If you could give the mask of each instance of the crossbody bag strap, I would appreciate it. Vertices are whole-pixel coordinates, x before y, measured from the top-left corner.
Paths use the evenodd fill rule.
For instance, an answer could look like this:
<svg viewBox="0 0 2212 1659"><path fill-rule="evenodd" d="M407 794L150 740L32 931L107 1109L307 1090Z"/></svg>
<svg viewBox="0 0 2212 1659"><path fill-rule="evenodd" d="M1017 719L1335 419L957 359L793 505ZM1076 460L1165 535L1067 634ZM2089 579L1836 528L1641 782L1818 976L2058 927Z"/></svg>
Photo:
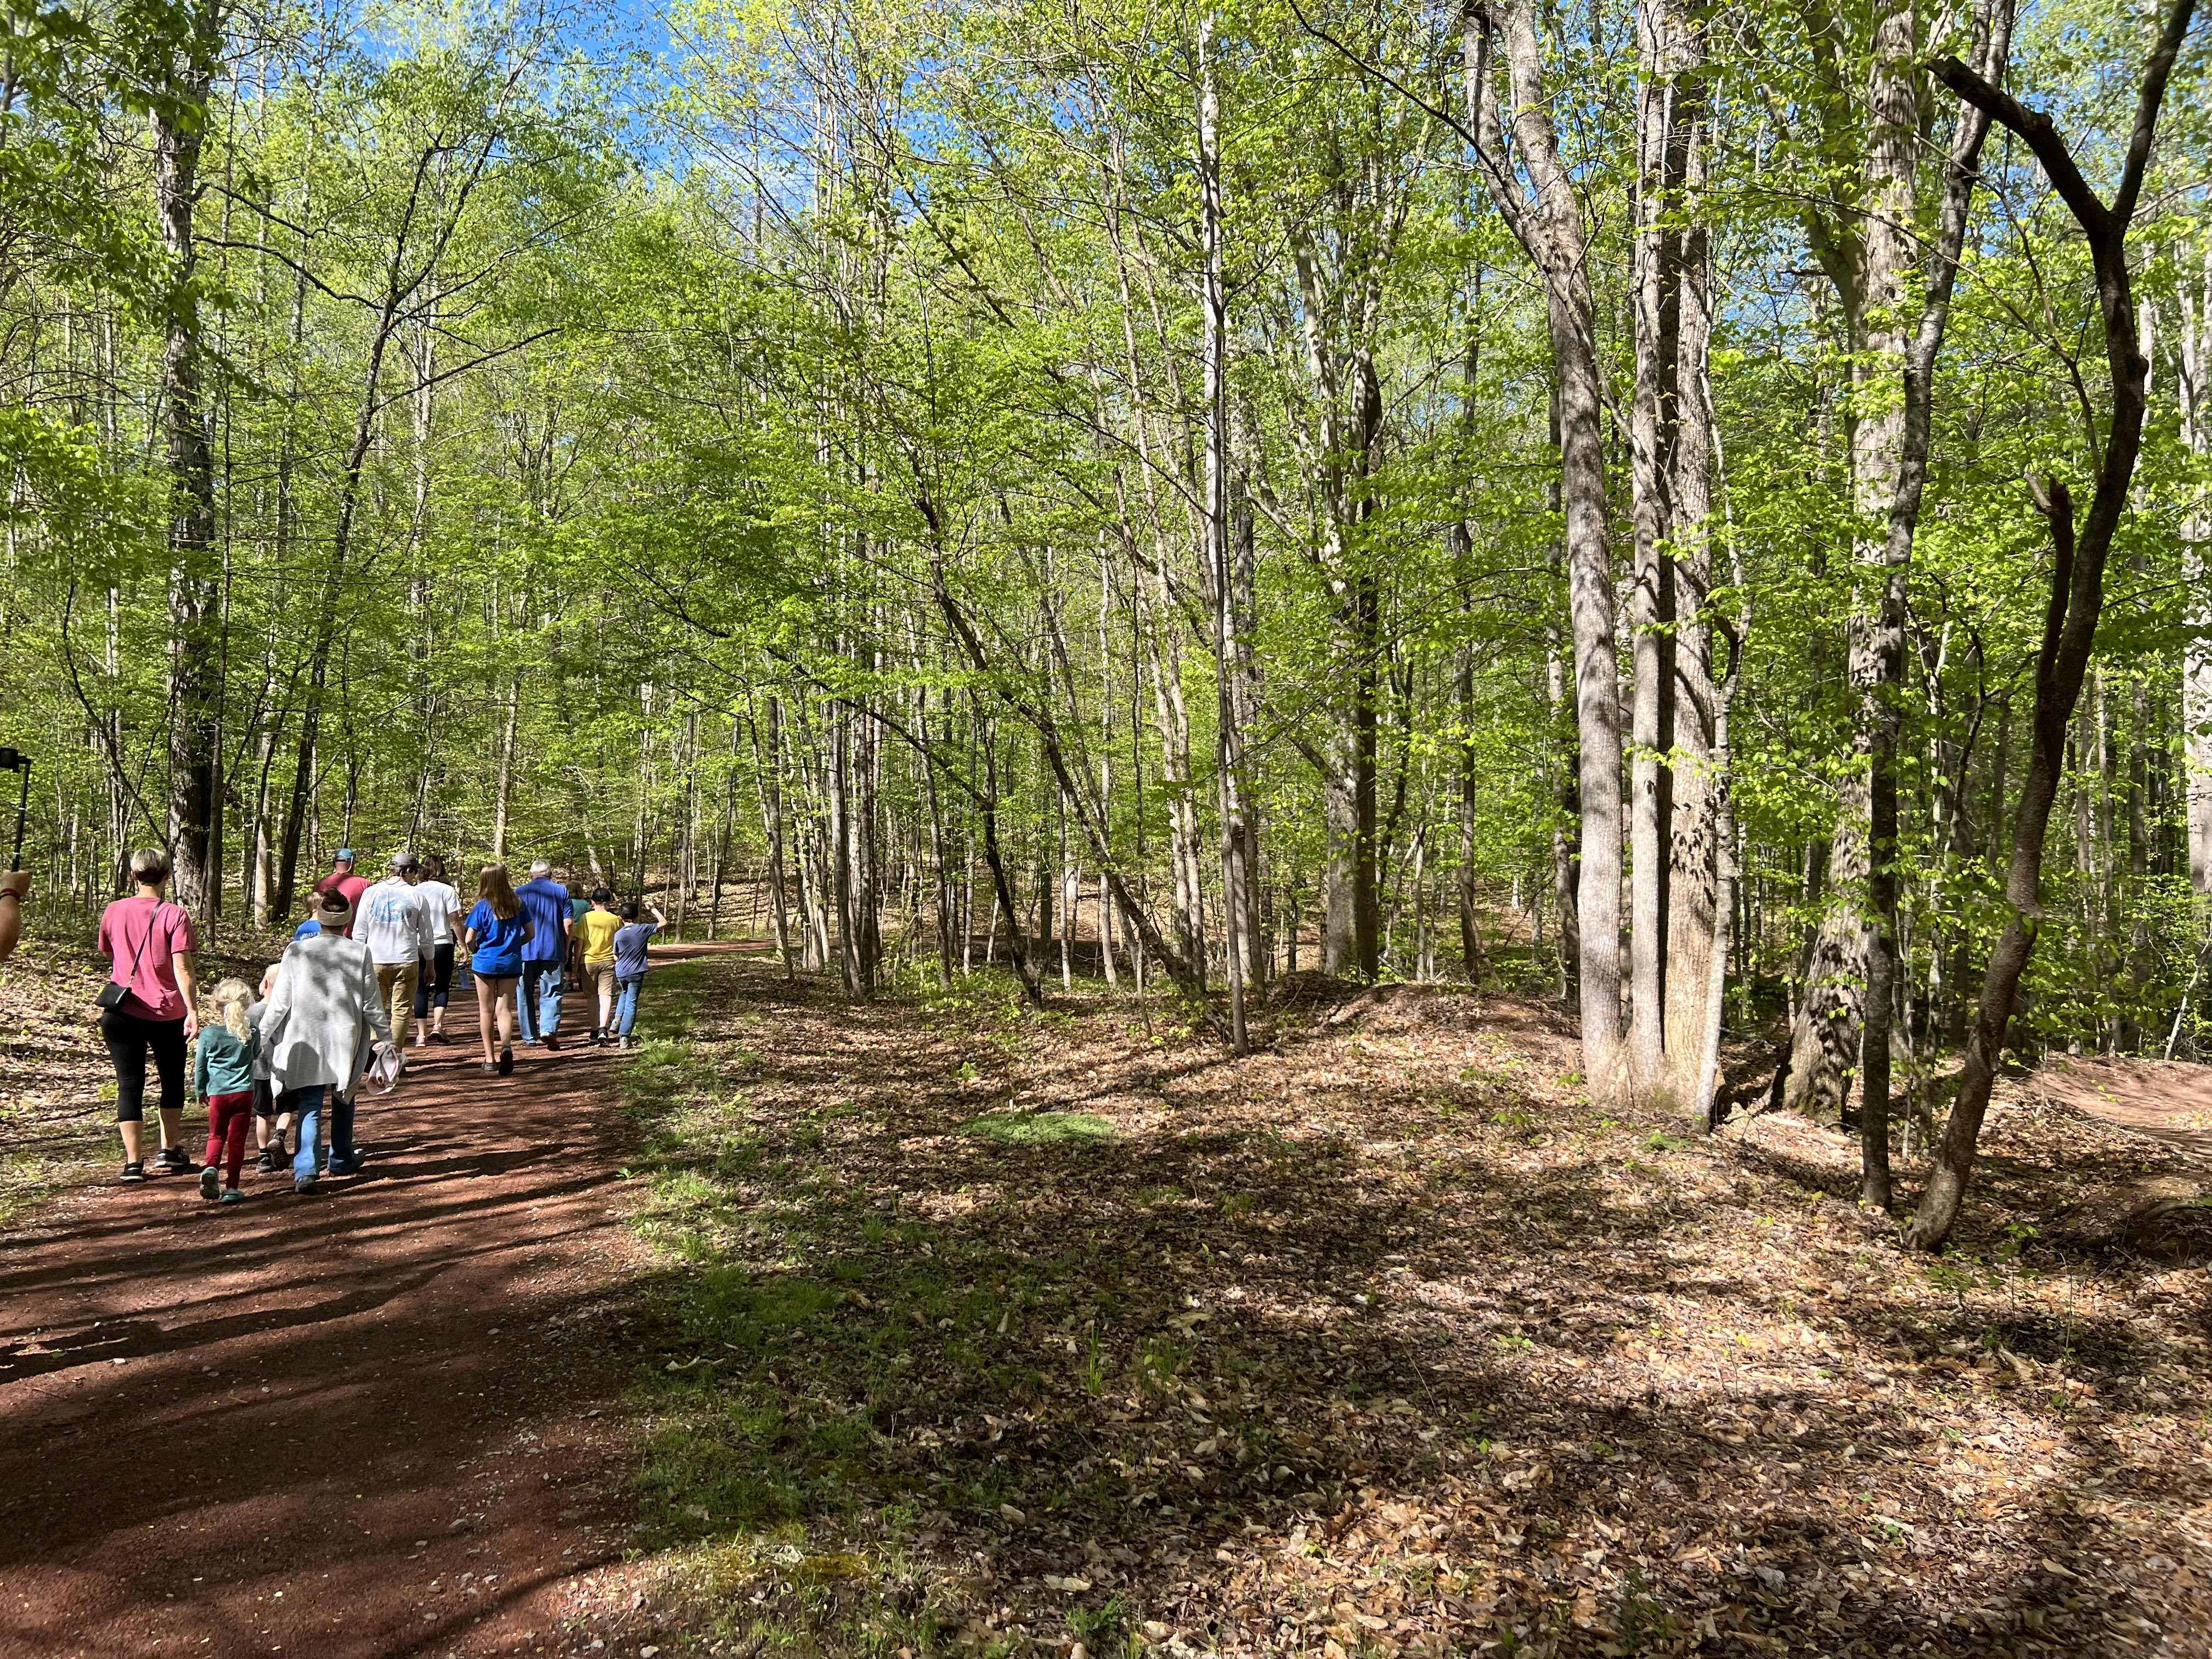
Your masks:
<svg viewBox="0 0 2212 1659"><path fill-rule="evenodd" d="M111 970L111 982L124 985L127 989L135 981L136 974L142 961L146 947L149 944L154 925L163 905L158 899L149 916L146 930L134 955L129 975L121 981L114 980Z"/></svg>

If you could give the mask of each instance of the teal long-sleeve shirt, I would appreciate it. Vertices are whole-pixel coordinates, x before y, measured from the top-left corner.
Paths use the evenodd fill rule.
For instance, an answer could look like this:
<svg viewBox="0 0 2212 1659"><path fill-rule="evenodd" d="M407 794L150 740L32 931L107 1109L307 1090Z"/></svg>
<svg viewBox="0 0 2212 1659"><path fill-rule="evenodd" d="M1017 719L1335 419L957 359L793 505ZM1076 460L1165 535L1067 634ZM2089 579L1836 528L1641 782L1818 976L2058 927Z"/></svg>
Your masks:
<svg viewBox="0 0 2212 1659"><path fill-rule="evenodd" d="M258 1031L250 1030L246 1039L237 1038L226 1025L216 1023L203 1026L198 1035L194 1073L194 1093L203 1100L218 1095L251 1091L253 1086L254 1063L258 1042Z"/></svg>

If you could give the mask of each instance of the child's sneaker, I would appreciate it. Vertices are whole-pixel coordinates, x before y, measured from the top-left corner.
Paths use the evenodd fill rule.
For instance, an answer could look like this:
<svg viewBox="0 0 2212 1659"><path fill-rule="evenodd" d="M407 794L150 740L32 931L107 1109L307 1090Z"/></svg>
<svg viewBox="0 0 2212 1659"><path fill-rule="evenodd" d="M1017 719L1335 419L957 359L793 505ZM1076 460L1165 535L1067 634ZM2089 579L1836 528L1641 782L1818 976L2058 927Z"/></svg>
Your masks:
<svg viewBox="0 0 2212 1659"><path fill-rule="evenodd" d="M218 1199L221 1189L221 1171L215 1164L207 1164L201 1171L199 1187L204 1200L213 1202Z"/></svg>
<svg viewBox="0 0 2212 1659"><path fill-rule="evenodd" d="M232 1186L222 1190L219 1202L225 1204L232 1204L242 1202L245 1195L240 1189Z"/></svg>
<svg viewBox="0 0 2212 1659"><path fill-rule="evenodd" d="M278 1158L273 1146L265 1146L260 1150L256 1161L256 1169L262 1173L272 1173L279 1167Z"/></svg>

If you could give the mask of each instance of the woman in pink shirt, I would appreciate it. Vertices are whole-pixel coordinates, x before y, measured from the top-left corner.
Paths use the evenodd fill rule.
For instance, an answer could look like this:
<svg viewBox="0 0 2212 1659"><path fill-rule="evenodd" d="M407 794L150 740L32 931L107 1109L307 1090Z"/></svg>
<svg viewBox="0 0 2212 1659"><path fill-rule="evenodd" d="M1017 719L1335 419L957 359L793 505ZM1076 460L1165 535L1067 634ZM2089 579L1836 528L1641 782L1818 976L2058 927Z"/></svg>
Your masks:
<svg viewBox="0 0 2212 1659"><path fill-rule="evenodd" d="M111 983L125 988L119 1001L100 1012L100 1031L114 1065L117 1080L117 1115L125 1150L124 1182L144 1181L142 1144L146 1059L151 1052L160 1079L160 1169L189 1174L194 1168L181 1145L186 1044L198 1030L193 955L198 943L190 919L180 907L165 901L162 891L170 875L168 855L156 849L141 849L130 860L137 892L107 905L99 926L99 947L111 957Z"/></svg>

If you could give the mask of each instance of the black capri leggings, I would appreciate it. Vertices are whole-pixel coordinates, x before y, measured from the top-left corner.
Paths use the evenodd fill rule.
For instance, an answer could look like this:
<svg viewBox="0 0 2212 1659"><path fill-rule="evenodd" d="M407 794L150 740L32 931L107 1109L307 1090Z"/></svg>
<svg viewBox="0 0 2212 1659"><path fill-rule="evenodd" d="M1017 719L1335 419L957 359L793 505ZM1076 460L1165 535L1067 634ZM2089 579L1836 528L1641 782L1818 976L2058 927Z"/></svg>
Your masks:
<svg viewBox="0 0 2212 1659"><path fill-rule="evenodd" d="M111 1008L101 1014L100 1031L113 1063L117 1079L117 1121L143 1122L147 1054L150 1048L160 1080L160 1110L179 1113L184 1106L186 1044L182 1018L173 1021L149 1021Z"/></svg>
<svg viewBox="0 0 2212 1659"><path fill-rule="evenodd" d="M416 993L414 1012L416 1018L426 1017L434 1005L441 1008L450 1006L450 989L454 969L455 947L452 941L434 945L433 972L429 978L419 983Z"/></svg>

